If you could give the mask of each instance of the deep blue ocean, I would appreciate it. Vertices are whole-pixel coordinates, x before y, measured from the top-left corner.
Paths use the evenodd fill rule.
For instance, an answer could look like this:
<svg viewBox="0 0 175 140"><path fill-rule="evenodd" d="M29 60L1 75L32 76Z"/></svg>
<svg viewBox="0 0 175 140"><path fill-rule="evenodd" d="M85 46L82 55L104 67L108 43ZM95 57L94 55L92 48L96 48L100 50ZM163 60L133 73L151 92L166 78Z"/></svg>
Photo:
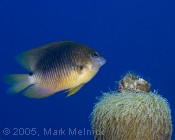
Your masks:
<svg viewBox="0 0 175 140"><path fill-rule="evenodd" d="M175 122L175 114L174 110L175 106L175 38L175 2L171 0L100 0L102 1L92 0L85 1L79 0L25 0L0 0L0 75L16 73L27 73L15 60L14 57L24 51L55 41L70 40L80 42L89 46L96 50L106 58L107 62L100 70L96 76L79 91L74 95L68 98L64 92L60 92L50 97L42 99L32 99L24 97L20 94L12 95L7 94L6 90L10 87L1 81L0 86L0 140L50 140L54 139L63 140L93 140L93 136L89 133L82 133L85 131L91 131L90 115L98 98L102 96L102 92L107 92L110 90L115 90L116 82L120 80L122 75L129 71L133 71L140 75L151 83L152 92L155 88L163 97L167 99L171 108L173 125ZM42 135L44 128L47 132L50 129L59 131L60 133L56 135ZM10 129L9 134L4 135L3 130L6 128ZM77 133L73 133L69 134L69 131L76 131ZM172 140L175 140L175 135L173 135Z"/></svg>

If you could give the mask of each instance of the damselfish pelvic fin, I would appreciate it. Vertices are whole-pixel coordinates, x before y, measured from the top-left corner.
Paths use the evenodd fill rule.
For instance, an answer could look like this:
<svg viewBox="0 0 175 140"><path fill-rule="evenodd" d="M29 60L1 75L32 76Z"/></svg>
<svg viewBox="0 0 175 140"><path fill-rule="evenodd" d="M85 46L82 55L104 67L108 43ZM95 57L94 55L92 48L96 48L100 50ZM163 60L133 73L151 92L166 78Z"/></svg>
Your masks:
<svg viewBox="0 0 175 140"><path fill-rule="evenodd" d="M82 84L76 87L71 88L67 91L68 93L67 97L68 97L74 94L84 86L84 84Z"/></svg>
<svg viewBox="0 0 175 140"><path fill-rule="evenodd" d="M29 87L25 90L23 95L30 98L44 98L52 95L56 92L52 90L47 88L40 87L39 85L35 84Z"/></svg>
<svg viewBox="0 0 175 140"><path fill-rule="evenodd" d="M8 84L12 85L12 87L6 92L11 93L15 94L18 93L26 88L32 84L30 81L29 76L28 74L8 74L10 75L5 75L4 77L4 81Z"/></svg>

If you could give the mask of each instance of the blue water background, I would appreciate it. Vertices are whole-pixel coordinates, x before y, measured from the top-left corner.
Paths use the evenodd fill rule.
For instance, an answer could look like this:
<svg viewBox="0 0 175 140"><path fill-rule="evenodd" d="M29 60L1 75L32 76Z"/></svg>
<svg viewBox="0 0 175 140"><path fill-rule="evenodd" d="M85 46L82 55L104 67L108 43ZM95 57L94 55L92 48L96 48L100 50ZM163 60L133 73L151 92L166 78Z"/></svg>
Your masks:
<svg viewBox="0 0 175 140"><path fill-rule="evenodd" d="M130 70L139 74L151 83L152 90L156 89L164 97L169 101L172 112L172 120L174 125L175 120L174 118L175 114L174 110L175 106L175 18L175 4L173 0L100 0L90 0L86 1L80 0L25 0L0 0L0 75L14 73L27 73L13 58L19 53L53 41L71 40L83 43L92 47L102 54L107 59L107 63L102 67L97 75L77 93L69 98L64 98L67 96L62 92L58 93L51 97L39 100L31 99L25 97L19 94L13 96L6 94L8 86L1 82L0 87L0 139L5 140L43 139L76 140L93 140L93 135L68 135L68 129L87 130L91 130L89 117L93 109L94 104L97 100L96 98L102 96L101 91L106 92L115 89L115 82L120 80L121 76ZM15 129L37 128L37 133L41 136L26 136L22 135L13 136ZM43 136L42 132L44 128L48 129L50 128L60 130L62 129L66 131L66 135L62 134L55 136ZM10 133L7 137L3 133L4 128L10 128ZM171 139L175 140L175 136Z"/></svg>

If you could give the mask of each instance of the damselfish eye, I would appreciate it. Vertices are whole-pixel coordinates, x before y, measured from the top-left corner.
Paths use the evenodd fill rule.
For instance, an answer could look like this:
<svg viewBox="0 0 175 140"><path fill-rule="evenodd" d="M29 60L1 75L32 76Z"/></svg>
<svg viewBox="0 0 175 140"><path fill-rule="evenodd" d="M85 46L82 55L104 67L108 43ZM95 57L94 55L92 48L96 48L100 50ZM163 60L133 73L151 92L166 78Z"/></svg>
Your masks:
<svg viewBox="0 0 175 140"><path fill-rule="evenodd" d="M92 54L93 59L94 58L96 58L100 55L96 52Z"/></svg>

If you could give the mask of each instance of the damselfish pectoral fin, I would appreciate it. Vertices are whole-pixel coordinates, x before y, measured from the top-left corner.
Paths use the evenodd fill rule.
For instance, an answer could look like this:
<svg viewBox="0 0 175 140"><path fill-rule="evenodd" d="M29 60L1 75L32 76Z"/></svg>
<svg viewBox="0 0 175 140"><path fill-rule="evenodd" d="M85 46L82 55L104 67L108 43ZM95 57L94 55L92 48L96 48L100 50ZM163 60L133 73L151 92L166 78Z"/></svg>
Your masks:
<svg viewBox="0 0 175 140"><path fill-rule="evenodd" d="M67 91L68 93L67 97L68 97L74 94L83 87L84 84L82 84L76 87L71 88Z"/></svg>
<svg viewBox="0 0 175 140"><path fill-rule="evenodd" d="M84 67L85 66L82 65L78 66L77 70L78 74L83 74L84 72Z"/></svg>

